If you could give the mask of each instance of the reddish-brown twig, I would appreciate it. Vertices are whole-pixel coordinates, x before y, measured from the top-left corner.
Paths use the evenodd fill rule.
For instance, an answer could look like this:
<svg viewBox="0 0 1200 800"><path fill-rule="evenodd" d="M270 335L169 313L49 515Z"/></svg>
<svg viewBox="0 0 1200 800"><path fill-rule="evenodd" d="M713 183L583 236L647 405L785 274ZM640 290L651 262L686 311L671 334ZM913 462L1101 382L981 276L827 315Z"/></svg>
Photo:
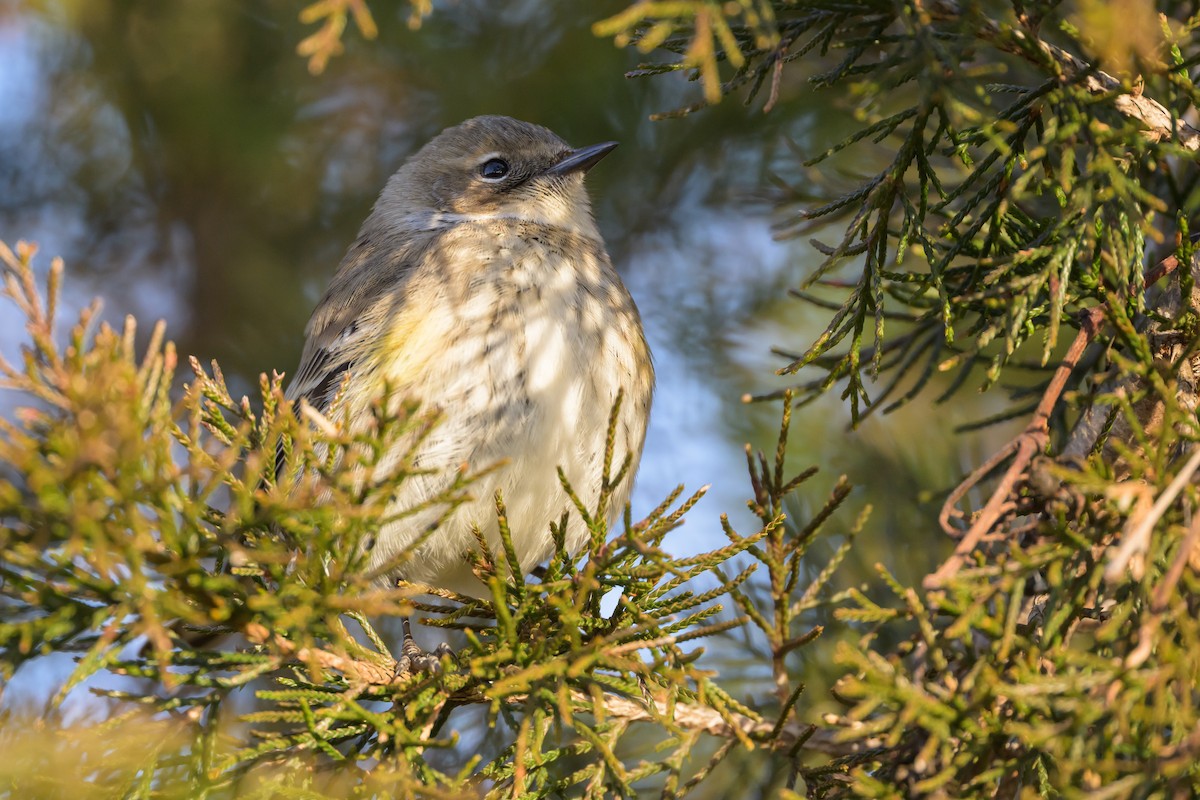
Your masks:
<svg viewBox="0 0 1200 800"><path fill-rule="evenodd" d="M925 578L924 585L927 589L938 588L959 571L966 559L999 520L1006 509L1010 509L1009 499L1035 456L1043 450L1048 441L1050 417L1059 401L1069 378L1085 350L1099 331L1105 317L1105 305L1098 305L1083 312L1079 332L1046 389L1029 423L1019 436L1006 444L972 473L950 493L939 514L939 523L948 534L955 535L959 532L951 523L951 517L957 513L957 503L995 468L1015 452L1015 458L986 504L956 547L954 552L936 571ZM1146 272L1143 282L1143 290L1178 268L1178 259L1171 255Z"/></svg>

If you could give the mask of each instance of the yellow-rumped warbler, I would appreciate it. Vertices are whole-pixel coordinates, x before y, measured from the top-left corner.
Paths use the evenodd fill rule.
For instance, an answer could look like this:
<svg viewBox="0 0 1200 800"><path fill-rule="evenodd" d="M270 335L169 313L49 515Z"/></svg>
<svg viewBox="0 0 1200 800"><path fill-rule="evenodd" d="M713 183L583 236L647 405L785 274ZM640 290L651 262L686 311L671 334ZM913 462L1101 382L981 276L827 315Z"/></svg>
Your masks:
<svg viewBox="0 0 1200 800"><path fill-rule="evenodd" d="M553 553L549 524L571 506L555 471L560 465L581 499L593 508L599 493L607 423L618 390L624 393L615 443L614 465L630 455L632 476L641 455L655 378L637 307L611 264L592 216L583 174L617 145L611 142L575 150L544 127L500 116L481 116L445 130L410 158L387 184L312 315L300 364L286 396L325 411L346 381L339 407L352 421L364 419L386 389L441 411L442 421L419 449L418 467L429 472L406 480L387 515L420 506L442 493L463 463L477 468L504 461L471 487L472 499L458 508L391 576L476 595L483 591L466 558L475 544L472 525L484 532L495 552L500 552L494 494L503 493L522 570L526 573ZM387 564L422 535L434 512L387 523L371 545L370 568ZM574 511L565 542L575 552L586 541L586 530ZM631 476L610 499L614 519L628 499Z"/></svg>

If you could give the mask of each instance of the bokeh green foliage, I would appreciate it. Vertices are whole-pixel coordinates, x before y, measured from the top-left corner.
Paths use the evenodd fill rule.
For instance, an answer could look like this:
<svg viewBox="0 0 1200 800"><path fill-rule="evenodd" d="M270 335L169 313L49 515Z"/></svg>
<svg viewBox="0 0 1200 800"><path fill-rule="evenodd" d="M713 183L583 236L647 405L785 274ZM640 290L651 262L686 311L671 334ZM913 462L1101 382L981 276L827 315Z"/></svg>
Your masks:
<svg viewBox="0 0 1200 800"><path fill-rule="evenodd" d="M368 571L362 542L377 534L398 486L418 472L414 456L438 417L380 398L372 424L351 429L335 402L326 416L284 401L280 377L264 378L256 401L232 398L217 367L196 364L181 398L172 395L176 353L157 327L141 357L135 353L133 320L120 331L94 323L96 307L87 308L60 346L55 321L64 266L55 260L44 293L35 280L32 246L0 247L6 297L25 316L30 337L19 364L0 362L4 386L25 402L0 431L0 666L6 679L38 657L74 653L76 666L38 721L11 708L0 722L8 785L41 796L73 796L84 777L104 793L154 797L303 796L634 795L651 785L681 797L719 769L730 749L795 748L814 731L799 724L795 705L804 685L790 673L789 657L820 634L803 615L828 603L831 568L801 586L802 555L848 491L840 486L821 515L803 529L786 523L782 504L812 470L789 479L783 470L789 414L786 410L775 460L750 464L760 530L744 535L725 522L728 546L689 557L673 557L663 542L704 492L681 499L681 486L636 525L627 508L621 532L611 535L607 503L630 465L612 463L617 408L611 418L601 494L594 508L585 507L563 480L571 505L553 530L558 550L536 579L522 582L502 496L495 499L503 549L492 553L481 535L473 566L489 593L485 600L409 583L381 587L379 576L416 552L410 547L393 563ZM749 707L732 696L701 661L698 643L748 623L761 627L773 653L776 701ZM461 631L462 646L436 673L397 674L393 648L376 630L389 619L412 614L430 626ZM109 704L96 725L65 725L59 704L84 682ZM433 508L448 514L471 488L474 475L464 471L442 494L407 514ZM591 534L585 553L572 555L564 546L567 514L580 514ZM151 747L136 745L141 729L154 732ZM752 582L761 565L770 577L765 587ZM613 592L620 596L611 611L600 605Z"/></svg>

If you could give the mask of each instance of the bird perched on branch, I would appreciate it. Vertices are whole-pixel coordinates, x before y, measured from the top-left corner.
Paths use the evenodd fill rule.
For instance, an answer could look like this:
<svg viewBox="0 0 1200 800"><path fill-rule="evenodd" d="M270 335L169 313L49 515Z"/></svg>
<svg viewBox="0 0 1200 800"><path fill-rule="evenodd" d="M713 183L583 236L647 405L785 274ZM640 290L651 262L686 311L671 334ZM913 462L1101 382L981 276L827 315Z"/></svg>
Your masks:
<svg viewBox="0 0 1200 800"><path fill-rule="evenodd" d="M335 398L352 424L365 419L386 390L441 412L442 420L417 451L422 474L405 480L386 515L423 507L443 492L463 463L478 468L502 461L470 488L473 499L455 509L387 578L401 578L478 596L483 588L471 570L468 553L477 547L472 525L482 530L494 552L500 552L494 496L502 492L523 573L550 557L554 547L549 525L571 507L556 472L560 466L583 502L593 508L600 492L607 425L618 392L623 396L616 432L614 465L630 457L629 475L611 497L609 516L615 518L627 500L646 432L655 374L637 308L610 261L592 215L583 176L617 145L611 142L575 149L546 128L502 116L481 116L445 130L411 157L387 184L312 315L299 368L288 386L287 396L324 412ZM422 535L439 512L428 509L386 524L370 546L369 565L373 570L393 562ZM582 548L588 533L574 509L565 542L573 552Z"/></svg>

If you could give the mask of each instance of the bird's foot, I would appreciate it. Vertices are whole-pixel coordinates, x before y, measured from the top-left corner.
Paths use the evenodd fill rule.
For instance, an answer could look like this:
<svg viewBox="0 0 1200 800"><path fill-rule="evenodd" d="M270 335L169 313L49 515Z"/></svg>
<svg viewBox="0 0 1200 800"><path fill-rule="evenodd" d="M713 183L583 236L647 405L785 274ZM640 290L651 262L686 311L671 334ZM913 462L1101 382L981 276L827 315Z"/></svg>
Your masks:
<svg viewBox="0 0 1200 800"><path fill-rule="evenodd" d="M395 677L406 677L410 675L421 673L428 674L439 674L442 670L442 660L445 656L453 659L454 654L451 648L445 643L441 643L431 652L423 651L410 640L406 645L396 663L395 672ZM412 644L411 650L407 645Z"/></svg>
<svg viewBox="0 0 1200 800"><path fill-rule="evenodd" d="M396 662L394 673L396 677L406 677L410 675L422 673L427 674L439 674L442 670L442 662L445 657L454 658L454 652L445 642L441 643L431 652L426 652L418 646L412 636L409 622L406 618L403 623L404 637L400 655Z"/></svg>

